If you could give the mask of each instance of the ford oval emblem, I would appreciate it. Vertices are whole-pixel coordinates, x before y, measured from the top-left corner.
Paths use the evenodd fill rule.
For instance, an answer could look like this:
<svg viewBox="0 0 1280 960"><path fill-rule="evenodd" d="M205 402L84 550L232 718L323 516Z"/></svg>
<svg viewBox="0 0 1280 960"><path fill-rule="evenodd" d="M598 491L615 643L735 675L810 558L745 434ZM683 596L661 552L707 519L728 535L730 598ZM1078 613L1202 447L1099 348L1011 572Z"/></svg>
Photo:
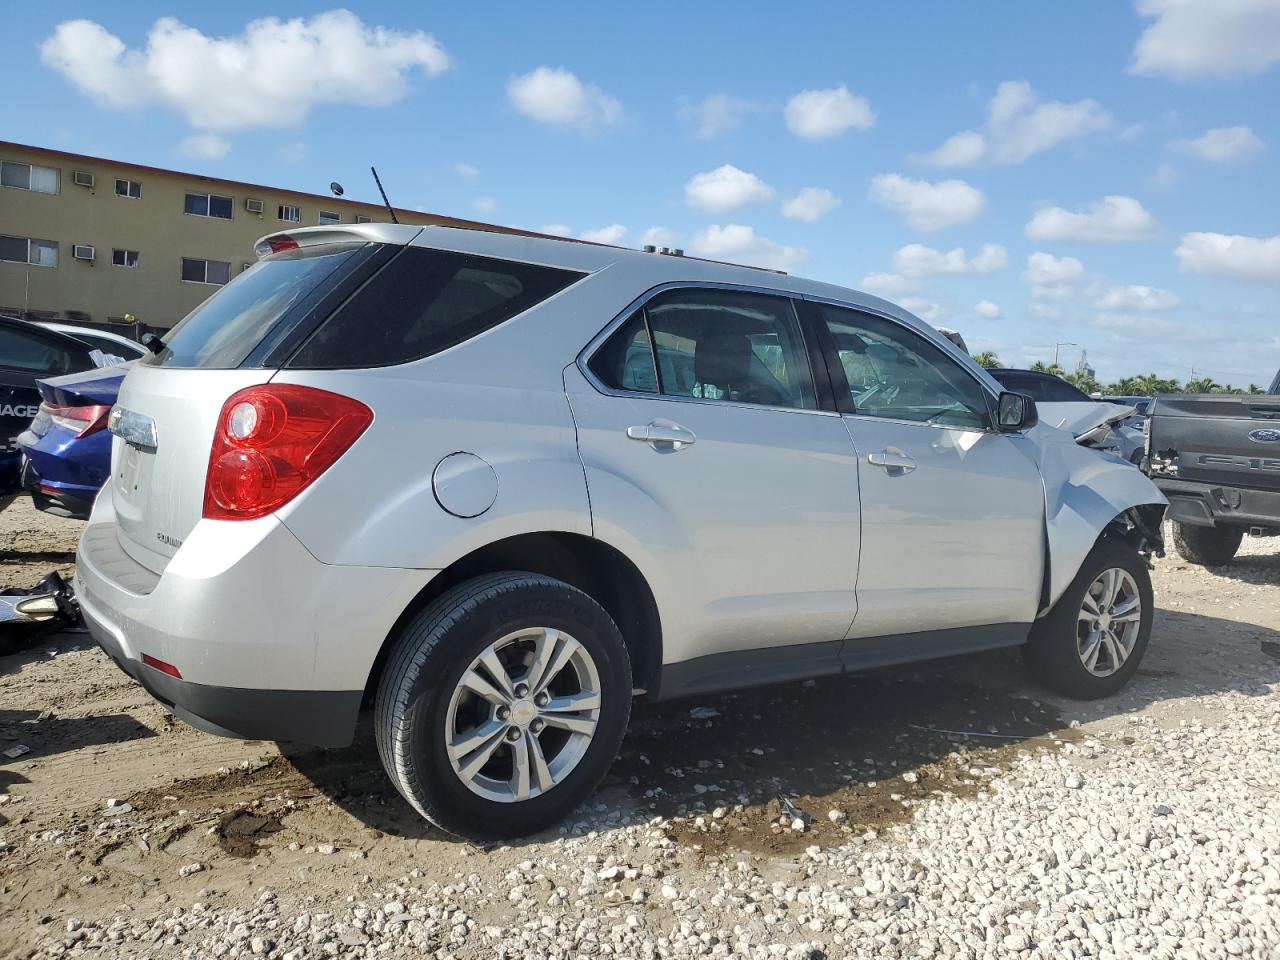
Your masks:
<svg viewBox="0 0 1280 960"><path fill-rule="evenodd" d="M1280 429L1263 428L1254 430L1249 433L1249 437L1252 441L1261 443L1280 442Z"/></svg>

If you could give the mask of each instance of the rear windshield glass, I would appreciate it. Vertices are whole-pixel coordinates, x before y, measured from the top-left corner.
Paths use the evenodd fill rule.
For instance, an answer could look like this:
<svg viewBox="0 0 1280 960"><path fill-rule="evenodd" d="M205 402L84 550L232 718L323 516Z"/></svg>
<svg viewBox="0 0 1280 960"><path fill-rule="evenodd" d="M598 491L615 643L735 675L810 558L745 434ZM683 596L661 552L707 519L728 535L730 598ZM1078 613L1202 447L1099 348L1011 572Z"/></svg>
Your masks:
<svg viewBox="0 0 1280 960"><path fill-rule="evenodd" d="M353 249L349 246L333 247L319 246L288 258L263 260L253 265L191 312L164 337L165 350L142 362L159 366L195 368L233 368L239 366L285 314L305 299L352 257Z"/></svg>
<svg viewBox="0 0 1280 960"><path fill-rule="evenodd" d="M354 368L398 364L422 358L469 339L520 314L580 279L583 274L549 267L408 246L320 326L287 364L295 368Z"/></svg>
<svg viewBox="0 0 1280 960"><path fill-rule="evenodd" d="M1039 377L1016 374L1005 374L994 371L990 371L1007 390L1029 396L1037 402L1078 402L1091 400L1088 396L1070 384L1052 377Z"/></svg>

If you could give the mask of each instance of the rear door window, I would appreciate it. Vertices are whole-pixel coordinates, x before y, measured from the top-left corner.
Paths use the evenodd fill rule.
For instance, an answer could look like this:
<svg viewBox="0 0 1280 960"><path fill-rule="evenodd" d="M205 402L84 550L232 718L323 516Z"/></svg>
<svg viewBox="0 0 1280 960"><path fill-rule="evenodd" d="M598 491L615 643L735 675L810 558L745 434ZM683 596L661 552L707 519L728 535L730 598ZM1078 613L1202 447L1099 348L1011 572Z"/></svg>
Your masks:
<svg viewBox="0 0 1280 960"><path fill-rule="evenodd" d="M354 254L350 246L334 248L319 246L282 259L269 258L259 261L196 308L164 337L166 349L142 362L155 366L228 369L240 366L278 322L346 264Z"/></svg>
<svg viewBox="0 0 1280 960"><path fill-rule="evenodd" d="M59 341L32 332L22 331L0 326L0 368L43 375L64 374L87 369L93 365L88 356L88 350L74 352Z"/></svg>
<svg viewBox="0 0 1280 960"><path fill-rule="evenodd" d="M521 314L584 276L580 273L551 267L408 246L315 331L286 365L292 368L328 369L385 366L417 360L456 345Z"/></svg>

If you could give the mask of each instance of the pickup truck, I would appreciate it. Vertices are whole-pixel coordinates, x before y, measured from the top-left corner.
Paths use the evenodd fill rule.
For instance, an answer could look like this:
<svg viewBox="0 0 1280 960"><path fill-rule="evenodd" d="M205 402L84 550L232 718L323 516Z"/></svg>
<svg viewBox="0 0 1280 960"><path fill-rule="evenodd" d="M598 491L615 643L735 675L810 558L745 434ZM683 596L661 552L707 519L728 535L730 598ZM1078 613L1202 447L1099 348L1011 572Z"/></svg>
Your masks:
<svg viewBox="0 0 1280 960"><path fill-rule="evenodd" d="M1146 471L1169 500L1168 518L1173 522L1173 546L1186 561L1204 565L1226 564L1235 556L1244 535L1280 536L1280 373L1276 376L1269 395L1164 395L1154 399L1146 425Z"/></svg>

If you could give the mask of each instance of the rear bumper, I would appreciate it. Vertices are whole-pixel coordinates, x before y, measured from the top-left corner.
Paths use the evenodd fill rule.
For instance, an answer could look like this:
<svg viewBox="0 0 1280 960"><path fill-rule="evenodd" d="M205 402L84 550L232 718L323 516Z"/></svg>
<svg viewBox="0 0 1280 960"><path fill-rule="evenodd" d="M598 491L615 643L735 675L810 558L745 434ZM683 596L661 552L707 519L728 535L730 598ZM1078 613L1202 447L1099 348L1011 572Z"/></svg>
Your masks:
<svg viewBox="0 0 1280 960"><path fill-rule="evenodd" d="M326 747L339 747L351 744L362 697L362 691L312 691L253 689L213 686L190 682L173 677L137 660L130 659L108 624L92 608L82 604L82 614L95 640L120 668L177 717L195 728L217 735L241 739L287 741Z"/></svg>
<svg viewBox="0 0 1280 960"><path fill-rule="evenodd" d="M120 667L181 718L199 728L224 735L332 746L350 743L370 669L397 618L432 575L432 571L326 565L317 561L275 517L243 522L200 521L160 574L139 564L121 548L108 483L80 540L74 586L89 633ZM176 667L182 678L174 677L142 662L144 654Z"/></svg>
<svg viewBox="0 0 1280 960"><path fill-rule="evenodd" d="M1152 479L1169 500L1167 518L1187 525L1200 526L1228 525L1238 527L1266 527L1280 529L1280 491L1270 491L1224 486L1157 476Z"/></svg>
<svg viewBox="0 0 1280 960"><path fill-rule="evenodd" d="M85 520L90 516L94 500L100 487L46 480L28 457L23 457L20 482L22 487L31 493L36 507L56 515Z"/></svg>

